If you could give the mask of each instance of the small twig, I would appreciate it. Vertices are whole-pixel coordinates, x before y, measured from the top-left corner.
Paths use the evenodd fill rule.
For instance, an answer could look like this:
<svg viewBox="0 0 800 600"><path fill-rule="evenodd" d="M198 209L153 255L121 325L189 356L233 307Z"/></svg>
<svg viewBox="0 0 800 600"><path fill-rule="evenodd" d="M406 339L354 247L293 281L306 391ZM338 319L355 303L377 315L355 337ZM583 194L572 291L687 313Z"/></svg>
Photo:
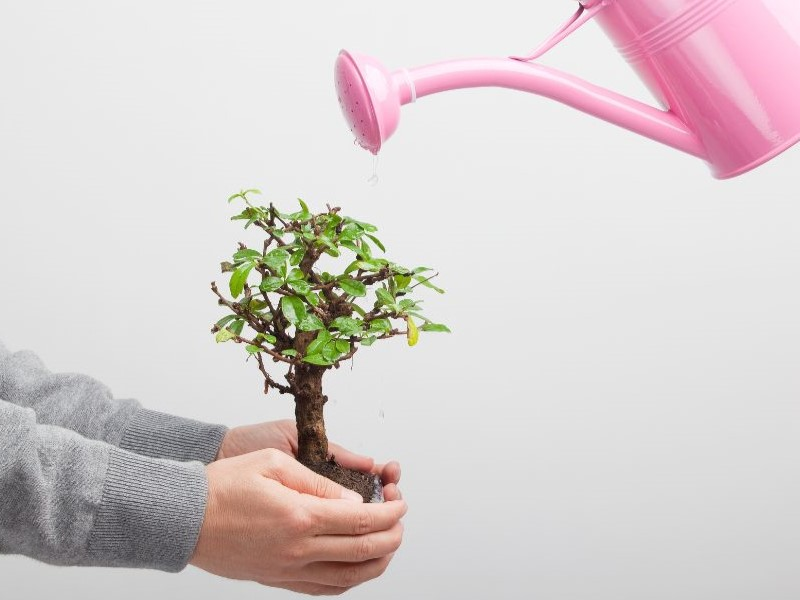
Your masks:
<svg viewBox="0 0 800 600"><path fill-rule="evenodd" d="M267 393L269 388L275 388L282 394L292 394L292 388L289 386L281 384L275 381L267 371L263 362L263 359L260 354L256 354L256 358L261 372L265 379L265 394Z"/></svg>

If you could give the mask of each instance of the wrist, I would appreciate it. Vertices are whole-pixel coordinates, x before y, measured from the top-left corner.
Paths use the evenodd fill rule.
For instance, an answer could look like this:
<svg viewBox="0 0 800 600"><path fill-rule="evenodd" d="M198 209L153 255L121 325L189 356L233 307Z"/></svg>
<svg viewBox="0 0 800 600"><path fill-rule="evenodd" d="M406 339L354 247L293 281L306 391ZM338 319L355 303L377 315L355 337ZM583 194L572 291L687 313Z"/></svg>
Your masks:
<svg viewBox="0 0 800 600"><path fill-rule="evenodd" d="M235 431L239 428L231 428L226 430L219 446L218 451L214 460L217 461L232 457L238 455L234 448Z"/></svg>

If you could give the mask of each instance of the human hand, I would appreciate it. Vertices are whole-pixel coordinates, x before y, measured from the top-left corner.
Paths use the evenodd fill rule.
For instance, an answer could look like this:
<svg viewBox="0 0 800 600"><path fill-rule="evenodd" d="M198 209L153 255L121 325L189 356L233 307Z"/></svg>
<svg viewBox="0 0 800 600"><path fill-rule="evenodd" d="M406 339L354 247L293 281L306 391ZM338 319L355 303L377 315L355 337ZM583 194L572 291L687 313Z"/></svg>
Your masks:
<svg viewBox="0 0 800 600"><path fill-rule="evenodd" d="M402 499L366 505L359 495L311 471L280 450L267 449L217 461L207 466L209 488L206 512L191 564L214 574L233 579L251 580L266 585L314 595L337 595L384 572L402 540L403 527L400 520L408 508Z"/></svg>
<svg viewBox="0 0 800 600"><path fill-rule="evenodd" d="M297 455L297 432L295 422L291 420L282 420L232 428L226 433L217 456L217 460L238 456L267 448L274 448L292 456ZM356 454L336 444L331 443L328 448L338 463L347 468L365 472L372 472L379 475L384 486L384 498L389 501L401 498L401 494L397 486L401 476L400 464L394 461L384 464L376 465L373 459Z"/></svg>

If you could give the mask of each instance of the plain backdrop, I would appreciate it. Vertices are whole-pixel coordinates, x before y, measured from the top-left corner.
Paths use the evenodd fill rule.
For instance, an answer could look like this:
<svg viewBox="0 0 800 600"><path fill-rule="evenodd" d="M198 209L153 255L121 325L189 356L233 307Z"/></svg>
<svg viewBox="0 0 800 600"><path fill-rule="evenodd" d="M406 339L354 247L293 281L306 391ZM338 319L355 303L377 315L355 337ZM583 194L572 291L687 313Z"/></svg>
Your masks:
<svg viewBox="0 0 800 600"><path fill-rule="evenodd" d="M259 375L237 347L216 345L208 329L220 314L208 285L241 236L225 198L240 187L262 187L266 200L291 208L299 195L317 209L328 202L379 226L392 260L435 266L447 295L426 295L427 313L451 326L453 335L427 335L411 350L400 340L375 345L328 378L327 422L332 439L377 458L402 461L402 488L410 506L403 546L385 576L349 593L350 598L541 598L549 600L790 600L800 596L800 375L800 205L797 188L800 151L796 148L742 179L716 182L702 162L541 98L503 90L474 90L433 96L404 109L399 130L379 158L379 184L371 187L372 157L354 146L339 113L332 84L332 64L341 46L374 54L394 68L469 55L505 55L527 51L567 17L574 5L566 2L351 2L3 0L0 5L0 336L10 349L34 348L52 370L89 373L109 385L118 397L135 397L150 408L231 425L292 416L290 399L262 395ZM0 580L5 598L289 598L290 593L217 578L190 567L179 575L131 570L55 568L20 557L1 557ZM588 25L542 61L650 102L649 95L595 25Z"/></svg>

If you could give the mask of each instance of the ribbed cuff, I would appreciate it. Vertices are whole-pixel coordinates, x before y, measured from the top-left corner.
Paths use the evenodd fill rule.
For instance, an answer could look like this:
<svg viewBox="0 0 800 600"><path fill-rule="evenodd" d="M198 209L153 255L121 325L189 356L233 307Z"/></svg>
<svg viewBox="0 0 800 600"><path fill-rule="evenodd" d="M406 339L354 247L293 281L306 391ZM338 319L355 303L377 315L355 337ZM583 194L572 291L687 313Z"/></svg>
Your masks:
<svg viewBox="0 0 800 600"><path fill-rule="evenodd" d="M199 462L182 463L146 457L112 447L102 496L88 544L87 555L88 563L98 563L110 566L159 569L170 572L178 572L184 568L192 556L204 517L208 487L205 470Z"/></svg>
<svg viewBox="0 0 800 600"><path fill-rule="evenodd" d="M141 408L135 413L122 435L120 448L145 456L183 461L199 461L205 464L212 462L216 457L227 429L225 426L210 424Z"/></svg>

